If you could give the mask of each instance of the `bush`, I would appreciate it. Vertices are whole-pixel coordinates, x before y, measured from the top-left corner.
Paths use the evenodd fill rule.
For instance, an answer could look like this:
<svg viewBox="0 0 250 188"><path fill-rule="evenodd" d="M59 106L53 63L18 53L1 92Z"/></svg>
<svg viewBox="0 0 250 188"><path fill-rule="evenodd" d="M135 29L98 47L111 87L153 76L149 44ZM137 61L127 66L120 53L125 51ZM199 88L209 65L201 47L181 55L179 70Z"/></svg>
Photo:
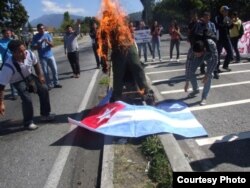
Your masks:
<svg viewBox="0 0 250 188"><path fill-rule="evenodd" d="M172 171L168 160L165 154L165 152L160 140L157 136L152 136L148 137L142 142L141 149L142 152L150 162L150 166L149 170L148 175L150 179L158 184L156 188L168 188L172 187Z"/></svg>

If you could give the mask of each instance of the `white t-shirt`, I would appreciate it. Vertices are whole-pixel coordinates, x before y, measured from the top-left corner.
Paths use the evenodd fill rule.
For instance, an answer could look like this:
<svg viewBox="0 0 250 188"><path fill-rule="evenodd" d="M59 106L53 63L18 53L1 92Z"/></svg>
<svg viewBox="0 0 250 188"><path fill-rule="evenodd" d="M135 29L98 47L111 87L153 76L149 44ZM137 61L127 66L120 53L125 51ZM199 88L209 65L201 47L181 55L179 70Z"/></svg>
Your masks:
<svg viewBox="0 0 250 188"><path fill-rule="evenodd" d="M15 65L13 63L12 56L10 56L6 61L3 66L1 71L0 72L0 84L5 86L6 85L9 83L14 83L23 80L22 76L21 75L16 69ZM36 64L38 63L37 58L34 53L28 50L26 50L26 60L25 58L24 62L17 62L19 65L21 69L23 76L25 77L29 76L32 72L32 67Z"/></svg>

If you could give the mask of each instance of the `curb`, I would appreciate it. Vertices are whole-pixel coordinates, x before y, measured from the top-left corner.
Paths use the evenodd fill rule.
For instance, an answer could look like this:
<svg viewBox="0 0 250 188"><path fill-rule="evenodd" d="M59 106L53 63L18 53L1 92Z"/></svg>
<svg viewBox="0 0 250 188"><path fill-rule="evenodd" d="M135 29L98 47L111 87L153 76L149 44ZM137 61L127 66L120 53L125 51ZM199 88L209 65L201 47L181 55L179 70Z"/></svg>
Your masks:
<svg viewBox="0 0 250 188"><path fill-rule="evenodd" d="M165 151L165 153L170 163L173 172L191 172L193 171L190 165L180 147L177 141L174 137L173 134L163 134L158 136L159 138L160 139ZM156 89L156 87L151 84L151 89L154 91L156 99L158 99L158 101L163 101L164 99ZM150 80L146 74L146 78L149 83L149 79Z"/></svg>

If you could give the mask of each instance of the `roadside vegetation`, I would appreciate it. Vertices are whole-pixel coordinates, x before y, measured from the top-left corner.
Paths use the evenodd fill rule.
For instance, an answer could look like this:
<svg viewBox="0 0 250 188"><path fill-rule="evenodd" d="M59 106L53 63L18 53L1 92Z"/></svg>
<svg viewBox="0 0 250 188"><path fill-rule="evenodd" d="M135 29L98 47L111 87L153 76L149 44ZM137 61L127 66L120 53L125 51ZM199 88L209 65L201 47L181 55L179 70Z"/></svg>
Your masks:
<svg viewBox="0 0 250 188"><path fill-rule="evenodd" d="M155 188L172 188L172 171L161 142L157 136L149 136L145 137L136 139L126 139L122 138L117 141L114 145L114 151L115 155L114 160L114 187L117 188Z"/></svg>
<svg viewBox="0 0 250 188"><path fill-rule="evenodd" d="M107 86L109 85L110 80L109 76L104 76L104 78L103 76L99 82L100 85Z"/></svg>
<svg viewBox="0 0 250 188"><path fill-rule="evenodd" d="M160 140L157 136L149 136L142 142L141 146L141 150L143 154L150 163L148 173L149 178L154 182L157 183L157 188L168 188L172 187L172 171L170 165L170 164L167 158L162 144Z"/></svg>

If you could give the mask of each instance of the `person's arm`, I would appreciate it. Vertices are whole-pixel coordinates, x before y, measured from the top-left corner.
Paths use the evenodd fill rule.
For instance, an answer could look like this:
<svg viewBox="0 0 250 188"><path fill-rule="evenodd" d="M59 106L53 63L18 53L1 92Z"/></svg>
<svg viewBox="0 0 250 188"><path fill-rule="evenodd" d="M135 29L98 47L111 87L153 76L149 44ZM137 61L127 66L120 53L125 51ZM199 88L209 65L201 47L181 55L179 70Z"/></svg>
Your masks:
<svg viewBox="0 0 250 188"><path fill-rule="evenodd" d="M65 33L63 41L64 41L64 51L66 55L67 53L67 49L66 45L67 41L66 33Z"/></svg>
<svg viewBox="0 0 250 188"><path fill-rule="evenodd" d="M35 34L32 39L31 46L32 49L34 50L38 50L40 47L38 44L37 38Z"/></svg>
<svg viewBox="0 0 250 188"><path fill-rule="evenodd" d="M40 63L38 61L37 57L34 53L30 51L31 54L29 55L33 57L31 58L34 69L37 76L39 80L42 84L45 84L45 78L42 70L41 67Z"/></svg>
<svg viewBox="0 0 250 188"><path fill-rule="evenodd" d="M37 75L40 82L40 83L45 84L46 82L44 75L41 68L40 63L37 62L34 66L34 71L35 69L36 75Z"/></svg>
<svg viewBox="0 0 250 188"><path fill-rule="evenodd" d="M217 66L218 60L218 55L217 48L215 42L213 42L210 38L208 41L209 50L210 52L208 53L211 53L211 58L208 58L207 63L207 71L206 75L209 77L211 77L213 72L214 71L216 66Z"/></svg>
<svg viewBox="0 0 250 188"><path fill-rule="evenodd" d="M0 84L0 115L4 115L5 111L4 98L4 90L5 86Z"/></svg>
<svg viewBox="0 0 250 188"><path fill-rule="evenodd" d="M79 23L78 22L77 27L75 31L75 35L78 36L80 34L81 30L81 24Z"/></svg>
<svg viewBox="0 0 250 188"><path fill-rule="evenodd" d="M51 47L55 46L53 44L53 40L51 35L49 34L47 34L47 38L42 40L46 43Z"/></svg>

